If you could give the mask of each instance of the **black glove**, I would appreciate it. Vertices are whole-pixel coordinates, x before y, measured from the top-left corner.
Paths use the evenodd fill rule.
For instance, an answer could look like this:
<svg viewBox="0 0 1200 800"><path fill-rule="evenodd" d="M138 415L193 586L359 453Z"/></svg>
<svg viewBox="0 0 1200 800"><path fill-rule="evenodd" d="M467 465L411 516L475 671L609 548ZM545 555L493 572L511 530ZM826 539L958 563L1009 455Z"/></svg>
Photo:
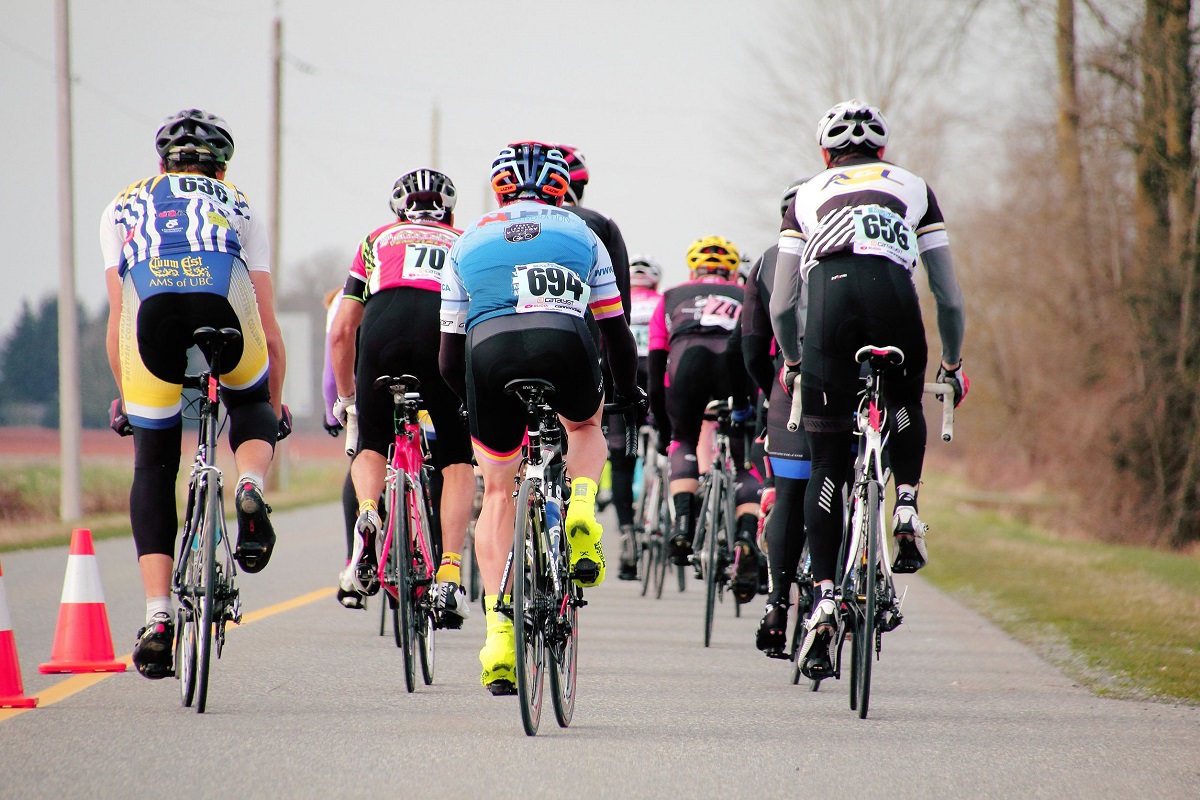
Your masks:
<svg viewBox="0 0 1200 800"><path fill-rule="evenodd" d="M323 419L322 424L325 431L332 437L337 438L343 430L343 426L339 423L330 424L327 419Z"/></svg>
<svg viewBox="0 0 1200 800"><path fill-rule="evenodd" d="M133 435L133 429L131 424L123 409L120 399L118 398L113 400L110 408L110 427L114 432L123 437Z"/></svg>
<svg viewBox="0 0 1200 800"><path fill-rule="evenodd" d="M788 397L793 396L795 378L801 373L801 365L789 365L785 363L781 368L779 375L779 382Z"/></svg>
<svg viewBox="0 0 1200 800"><path fill-rule="evenodd" d="M948 384L954 389L954 406L958 407L969 391L969 379L962 370L961 361L959 366L953 370L948 370L940 364L936 377L936 382Z"/></svg>
<svg viewBox="0 0 1200 800"><path fill-rule="evenodd" d="M286 404L281 405L281 415L278 426L277 441L281 441L286 438L292 431L292 416L290 410Z"/></svg>
<svg viewBox="0 0 1200 800"><path fill-rule="evenodd" d="M643 388L635 385L632 392L616 392L614 399L614 405L621 406L630 406L631 410L638 414L644 413L648 407L649 403L648 396Z"/></svg>

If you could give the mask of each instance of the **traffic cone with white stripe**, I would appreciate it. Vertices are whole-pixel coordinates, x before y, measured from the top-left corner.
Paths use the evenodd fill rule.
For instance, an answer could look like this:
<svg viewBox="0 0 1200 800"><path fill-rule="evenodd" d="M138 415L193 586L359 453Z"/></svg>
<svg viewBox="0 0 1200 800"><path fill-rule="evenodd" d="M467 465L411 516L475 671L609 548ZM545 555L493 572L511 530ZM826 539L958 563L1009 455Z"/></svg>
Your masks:
<svg viewBox="0 0 1200 800"><path fill-rule="evenodd" d="M25 697L15 640L11 627L11 621L4 584L2 564L0 566L0 708L31 708L37 705L37 697Z"/></svg>
<svg viewBox="0 0 1200 800"><path fill-rule="evenodd" d="M122 672L126 670L126 663L114 660L114 649L101 584L99 570L90 530L83 527L73 530L55 638L50 661L39 666L40 673Z"/></svg>

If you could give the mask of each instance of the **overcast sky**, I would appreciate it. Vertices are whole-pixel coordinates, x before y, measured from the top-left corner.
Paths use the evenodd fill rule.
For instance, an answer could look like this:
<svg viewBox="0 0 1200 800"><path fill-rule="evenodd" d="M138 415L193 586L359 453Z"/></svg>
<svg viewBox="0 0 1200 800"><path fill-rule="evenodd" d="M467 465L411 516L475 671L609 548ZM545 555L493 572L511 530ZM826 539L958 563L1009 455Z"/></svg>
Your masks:
<svg viewBox="0 0 1200 800"><path fill-rule="evenodd" d="M503 4L478 0L424 3L389 0L251 2L247 0L122 0L71 3L75 201L74 230L77 296L93 311L105 304L97 232L101 208L124 186L158 171L152 138L163 117L183 107L201 107L227 119L238 146L227 176L265 217L271 212L268 179L272 18L282 16L284 38L282 243L278 262L281 290L294 292L301 264L322 257L337 264L310 289L318 294L340 282L360 237L390 219L387 202L394 177L434 159L431 118L439 110L438 166L455 180L461 195L456 219L461 225L485 210L487 171L497 150L509 140L538 139L576 144L586 154L593 174L584 202L616 219L631 251L655 254L667 268L667 284L683 280L685 249L695 237L722 234L755 255L771 243L780 191L796 176L812 173L820 163L814 144L795 164L782 164L743 131L771 126L757 53L779 43L779 1L659 0ZM0 336L7 334L24 298L34 302L56 291L60 279L54 1L7 0L0 7L0 138L5 160L0 205L6 252L0 264ZM972 70L930 76L930 89L964 109L980 99L966 96ZM816 97L794 132L766 131L810 143L818 113L844 97ZM979 58L998 56L994 30L974 46ZM893 123L893 153L905 151L897 109L885 109ZM1012 96L999 75L993 75L986 90L1002 101ZM798 83L821 70L800 57L794 66ZM943 164L938 175L961 178Z"/></svg>

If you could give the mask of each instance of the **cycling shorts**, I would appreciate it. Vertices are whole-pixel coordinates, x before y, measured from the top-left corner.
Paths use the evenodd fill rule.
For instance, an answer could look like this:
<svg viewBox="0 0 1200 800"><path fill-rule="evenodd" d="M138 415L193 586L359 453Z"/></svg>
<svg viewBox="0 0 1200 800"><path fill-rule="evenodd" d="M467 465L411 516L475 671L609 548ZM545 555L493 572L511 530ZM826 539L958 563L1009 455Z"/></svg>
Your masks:
<svg viewBox="0 0 1200 800"><path fill-rule="evenodd" d="M549 381L557 390L547 401L562 417L575 422L588 421L596 412L604 398L598 350L584 319L563 314L543 312L497 317L480 322L469 331L466 349L466 382L471 435L477 458L499 463L513 460L518 456L526 430L526 409L519 399L503 390L509 381L521 378L536 378Z"/></svg>
<svg viewBox="0 0 1200 800"><path fill-rule="evenodd" d="M471 463L470 442L460 412L460 401L441 376L438 364L440 295L427 290L397 286L370 296L366 303L359 332L356 373L356 398L361 447L386 456L395 438L393 397L387 390L374 388L374 382L379 376L410 374L420 381L419 392L436 434L436 445L430 448L433 462L439 469L449 464Z"/></svg>
<svg viewBox="0 0 1200 800"><path fill-rule="evenodd" d="M227 404L269 401L267 345L252 283L244 262L234 257L225 294L195 291L156 290L142 298L135 275L141 265L135 265L122 278L122 305L119 335L123 398L126 412L133 426L160 430L180 424L182 380L188 369L188 351L193 345L193 332L201 326L237 328L242 334L241 342L228 346L222 353L223 372L221 382Z"/></svg>
<svg viewBox="0 0 1200 800"><path fill-rule="evenodd" d="M854 358L857 350L866 345L892 345L900 348L906 357L904 363L887 371L886 384L890 395L906 403L920 401L928 355L925 333L917 292L908 271L883 257L851 255L823 260L813 267L808 278L809 295L802 364L804 386L815 390L848 393L852 398L859 388L860 366ZM845 424L849 426L850 408L846 410Z"/></svg>

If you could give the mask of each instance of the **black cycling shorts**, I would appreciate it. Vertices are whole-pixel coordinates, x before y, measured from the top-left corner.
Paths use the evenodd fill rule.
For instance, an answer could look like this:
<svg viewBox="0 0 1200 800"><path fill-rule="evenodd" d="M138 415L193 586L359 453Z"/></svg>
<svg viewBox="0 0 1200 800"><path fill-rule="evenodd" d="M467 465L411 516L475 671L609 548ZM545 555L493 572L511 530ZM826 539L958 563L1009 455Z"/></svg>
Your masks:
<svg viewBox="0 0 1200 800"><path fill-rule="evenodd" d="M557 390L548 402L561 415L574 423L591 419L604 398L598 350L583 318L549 312L498 316L479 323L467 333L466 358L466 382L471 435L482 455L494 461L509 460L520 447L526 431L525 407L517 398L503 391L509 381L521 378L537 378L549 381Z"/></svg>
<svg viewBox="0 0 1200 800"><path fill-rule="evenodd" d="M420 381L419 391L436 433L436 444L432 449L433 462L439 469L450 464L471 463L471 445L460 412L460 401L441 376L438 364L440 295L424 289L400 287L385 290L368 298L360 327L356 372L356 394L361 447L385 455L395 438L393 397L386 389L374 389L374 382L379 376L411 374Z"/></svg>

